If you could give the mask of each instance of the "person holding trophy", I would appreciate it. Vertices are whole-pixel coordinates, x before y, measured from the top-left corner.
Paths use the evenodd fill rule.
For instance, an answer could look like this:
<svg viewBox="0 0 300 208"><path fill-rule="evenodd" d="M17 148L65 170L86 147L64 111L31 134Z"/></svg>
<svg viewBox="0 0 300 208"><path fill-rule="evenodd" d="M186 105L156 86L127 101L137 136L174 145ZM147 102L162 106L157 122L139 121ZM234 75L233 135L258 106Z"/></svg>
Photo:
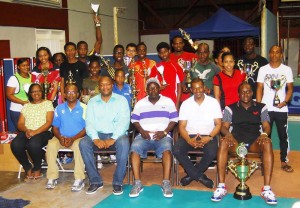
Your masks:
<svg viewBox="0 0 300 208"><path fill-rule="evenodd" d="M293 91L293 76L291 68L281 63L283 55L282 52L282 47L274 45L269 50L270 63L260 68L258 75L257 82L257 91L256 98L257 102L261 102L266 104L268 108L270 119L270 123L272 128L274 122L276 123L277 129L278 134L280 142L280 153L281 167L283 171L289 172L293 172L293 168L288 164L288 160L287 155L290 148L289 146L288 125L288 109L287 104L292 97Z"/></svg>
<svg viewBox="0 0 300 208"><path fill-rule="evenodd" d="M221 133L224 137L221 139L217 156L217 160L219 183L211 198L211 201L220 202L227 192L225 184L225 173L228 160L228 152L235 152L239 144L243 141L249 152L262 152L263 154L262 160L264 172L264 185L262 189L261 195L268 204L278 204L275 196L271 189L270 184L273 167L274 158L271 140L269 136L271 132L267 107L265 104L255 102L252 99L253 92L252 87L249 83L245 82L239 85L238 92L240 100L235 103L225 107L224 112ZM242 199L250 199L251 195L248 188L245 190L240 190L235 193L235 198ZM244 166L244 169L248 169L253 172L252 167ZM241 173L237 173L237 177L240 177ZM252 175L249 171L247 175ZM232 126L232 131L229 130ZM262 132L260 131L262 126Z"/></svg>
<svg viewBox="0 0 300 208"><path fill-rule="evenodd" d="M184 75L182 70L179 65L175 62L170 61L170 48L169 44L165 42L162 42L158 44L156 48L159 56L162 61L154 66L151 71L150 76L151 77L157 77L161 83L161 94L172 99L172 100L176 106L177 110L179 110L180 103L181 97L181 89L182 91L181 84L184 79Z"/></svg>
<svg viewBox="0 0 300 208"><path fill-rule="evenodd" d="M33 68L32 73L32 81L33 83L37 83L41 85L46 99L52 101L54 107L57 106L58 97L57 95L58 91L58 87L61 80L60 76L59 67L52 63L52 56L50 51L49 48L45 47L40 47L36 52L36 58L37 62L35 67Z"/></svg>

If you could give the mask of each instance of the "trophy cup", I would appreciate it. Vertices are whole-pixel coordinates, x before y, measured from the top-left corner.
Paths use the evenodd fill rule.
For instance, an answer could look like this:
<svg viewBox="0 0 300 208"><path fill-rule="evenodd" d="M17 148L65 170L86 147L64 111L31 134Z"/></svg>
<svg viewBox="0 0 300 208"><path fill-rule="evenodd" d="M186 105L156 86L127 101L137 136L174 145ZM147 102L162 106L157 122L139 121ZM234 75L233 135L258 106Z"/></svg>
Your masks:
<svg viewBox="0 0 300 208"><path fill-rule="evenodd" d="M130 66L129 65L131 61L131 58L127 56L124 56L123 59L126 66Z"/></svg>
<svg viewBox="0 0 300 208"><path fill-rule="evenodd" d="M190 38L190 34L189 34L185 31L183 29L179 28L178 30L182 33L181 34L185 40L187 40L192 47L196 50L198 49L198 46L196 45L194 45L194 43L192 39Z"/></svg>
<svg viewBox="0 0 300 208"><path fill-rule="evenodd" d="M255 161L249 162L248 161L245 157L246 156L248 152L245 144L244 143L240 143L236 150L236 153L238 157L238 162L234 163L233 161L229 161L228 163L228 167L229 169L233 174L240 182L240 183L236 188L236 190L234 194L234 198L240 200L247 200L252 198L249 187L247 186L245 182L252 174L258 167L257 163Z"/></svg>
<svg viewBox="0 0 300 208"><path fill-rule="evenodd" d="M245 81L248 82L249 77L252 75L253 75L252 65L248 63L245 63L243 67L243 71L246 75Z"/></svg>
<svg viewBox="0 0 300 208"><path fill-rule="evenodd" d="M271 78L270 86L271 84L271 89L275 90L275 95L273 101L273 106L277 107L280 102L281 102L277 92L279 91L277 90L280 90L285 83L286 80L284 79L277 79L273 78L272 80Z"/></svg>
<svg viewBox="0 0 300 208"><path fill-rule="evenodd" d="M160 65L162 66L157 67L157 69L160 74L162 78L162 84L161 82L162 86L167 86L168 85L164 78L164 66Z"/></svg>
<svg viewBox="0 0 300 208"><path fill-rule="evenodd" d="M99 14L99 10L100 4L98 2L100 1L94 1L92 2L91 3L91 7L95 14L96 15L98 16Z"/></svg>
<svg viewBox="0 0 300 208"><path fill-rule="evenodd" d="M191 87L191 83L192 79L191 81L190 71L192 66L191 65L191 61L184 61L183 64L183 66L185 70L186 75L185 80L185 84L187 89L189 90Z"/></svg>
<svg viewBox="0 0 300 208"><path fill-rule="evenodd" d="M73 75L71 71L69 71L68 78L66 82L66 84L76 84L76 81L73 80Z"/></svg>
<svg viewBox="0 0 300 208"><path fill-rule="evenodd" d="M48 68L44 68L41 73L44 77L44 81L41 85L44 93L45 95L45 100L47 100L47 98L50 88L50 83L48 81L49 70Z"/></svg>

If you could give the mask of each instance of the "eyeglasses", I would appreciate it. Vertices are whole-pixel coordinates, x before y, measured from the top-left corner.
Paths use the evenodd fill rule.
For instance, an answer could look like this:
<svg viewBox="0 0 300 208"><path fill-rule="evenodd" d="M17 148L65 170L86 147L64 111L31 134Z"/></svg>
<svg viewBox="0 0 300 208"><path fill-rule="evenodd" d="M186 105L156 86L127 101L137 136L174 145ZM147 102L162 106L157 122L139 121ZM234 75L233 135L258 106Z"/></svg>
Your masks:
<svg viewBox="0 0 300 208"><path fill-rule="evenodd" d="M31 93L39 93L43 91L41 90L35 90L33 91L29 92Z"/></svg>
<svg viewBox="0 0 300 208"><path fill-rule="evenodd" d="M75 95L79 92L75 91L69 91L65 93L68 95Z"/></svg>

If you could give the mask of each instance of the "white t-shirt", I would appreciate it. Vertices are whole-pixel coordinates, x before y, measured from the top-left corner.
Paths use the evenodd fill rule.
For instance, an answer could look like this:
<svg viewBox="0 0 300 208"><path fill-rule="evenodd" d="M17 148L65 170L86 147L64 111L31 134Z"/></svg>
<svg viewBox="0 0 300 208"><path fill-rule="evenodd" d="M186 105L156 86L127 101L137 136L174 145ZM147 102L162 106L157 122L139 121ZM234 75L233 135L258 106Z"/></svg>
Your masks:
<svg viewBox="0 0 300 208"><path fill-rule="evenodd" d="M19 83L16 77L17 76L11 76L8 81L7 84L8 88L9 87L15 88L15 93L18 93L20 89L19 88ZM10 109L11 111L20 112L21 112L21 111L23 107L23 105L17 103L11 102Z"/></svg>
<svg viewBox="0 0 300 208"><path fill-rule="evenodd" d="M196 103L193 96L183 102L180 108L179 115L179 120L186 120L187 124L186 129L189 135L194 134L209 135L215 127L214 120L218 118L222 118L222 112L220 106L220 105L216 99L205 95L204 101L200 104Z"/></svg>
<svg viewBox="0 0 300 208"><path fill-rule="evenodd" d="M288 112L288 107L286 106L282 107L281 109L273 106L273 102L275 95L275 89L272 89L272 85L271 83L275 80L279 81L281 83L281 87L277 92L280 102L284 102L286 95L286 84L289 83L293 83L293 76L292 71L290 67L283 64L282 64L277 68L273 68L268 64L260 68L258 75L257 81L258 83L262 83L264 84L262 101L261 102L266 104L269 112L270 111L283 112Z"/></svg>

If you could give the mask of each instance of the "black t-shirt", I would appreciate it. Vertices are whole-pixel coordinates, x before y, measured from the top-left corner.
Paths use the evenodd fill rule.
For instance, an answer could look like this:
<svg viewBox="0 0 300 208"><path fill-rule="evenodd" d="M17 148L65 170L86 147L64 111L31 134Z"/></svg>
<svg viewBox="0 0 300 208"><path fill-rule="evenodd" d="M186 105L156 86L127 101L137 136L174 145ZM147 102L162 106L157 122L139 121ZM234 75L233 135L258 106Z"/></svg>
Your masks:
<svg viewBox="0 0 300 208"><path fill-rule="evenodd" d="M256 97L256 93L257 85L256 83L259 69L263 66L267 65L268 63L267 59L259 55L255 55L257 56L253 59L249 59L245 56L247 55L244 55L238 59L236 63L237 67L241 70L243 69L245 64L250 64L251 66L252 72L249 77L248 82L252 87L253 91L253 99L257 98Z"/></svg>
<svg viewBox="0 0 300 208"><path fill-rule="evenodd" d="M80 90L81 92L82 88L83 79L89 76L89 73L85 64L86 63L80 62L82 61L78 61L75 63L71 63L65 62L61 64L60 69L60 76L64 78L65 85L68 80L70 75L72 76L73 80L78 88L79 92Z"/></svg>

